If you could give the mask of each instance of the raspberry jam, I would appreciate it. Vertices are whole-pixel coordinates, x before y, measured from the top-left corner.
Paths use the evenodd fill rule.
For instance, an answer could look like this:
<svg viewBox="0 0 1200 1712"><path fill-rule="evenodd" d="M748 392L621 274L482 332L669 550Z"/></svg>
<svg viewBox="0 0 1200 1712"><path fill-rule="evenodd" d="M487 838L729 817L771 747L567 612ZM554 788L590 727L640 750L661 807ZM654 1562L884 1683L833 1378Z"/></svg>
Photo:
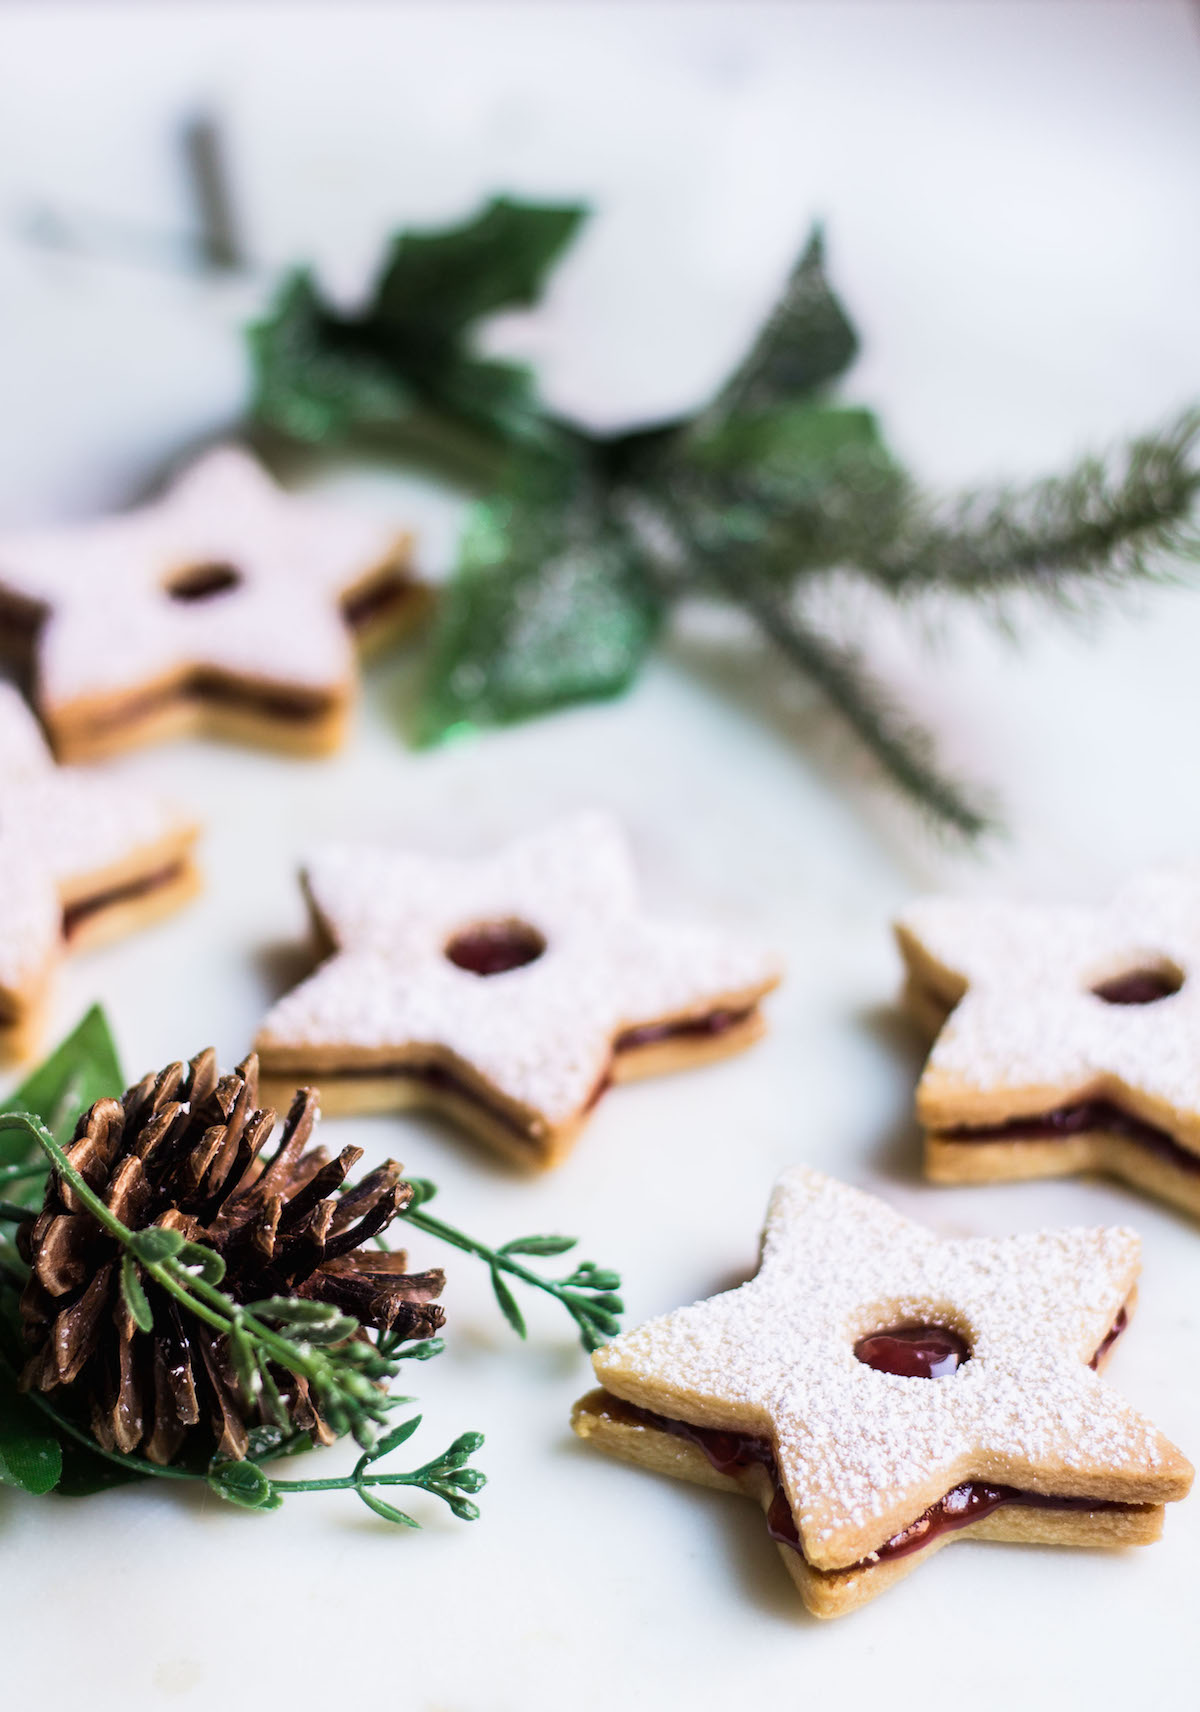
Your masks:
<svg viewBox="0 0 1200 1712"><path fill-rule="evenodd" d="M1100 1364L1118 1338L1128 1325L1128 1314L1126 1306L1122 1306L1108 1332L1102 1340L1088 1364L1094 1370L1098 1370Z"/></svg>
<svg viewBox="0 0 1200 1712"><path fill-rule="evenodd" d="M205 601L229 592L240 585L243 579L238 570L232 564L212 562L186 566L175 573L166 584L166 592L171 599L181 603L190 604Z"/></svg>
<svg viewBox="0 0 1200 1712"><path fill-rule="evenodd" d="M894 1327L863 1337L854 1345L854 1354L859 1361L878 1371L910 1378L938 1379L953 1374L970 1356L970 1347L963 1337L949 1328L930 1324Z"/></svg>
<svg viewBox="0 0 1200 1712"><path fill-rule="evenodd" d="M627 1029L618 1035L614 1044L617 1051L623 1051L674 1039L717 1037L745 1022L751 1014L751 1007L743 1009L718 1009L698 1017L636 1026Z"/></svg>
<svg viewBox="0 0 1200 1712"><path fill-rule="evenodd" d="M1010 1119L993 1125L975 1126L954 1126L937 1132L936 1139L954 1142L981 1143L1030 1140L1052 1141L1086 1133L1104 1133L1123 1137L1180 1169L1190 1173L1200 1171L1200 1154L1182 1146L1161 1128L1134 1116L1111 1101L1095 1099L1064 1106L1045 1113Z"/></svg>
<svg viewBox="0 0 1200 1712"><path fill-rule="evenodd" d="M456 967L481 977L495 976L527 965L537 960L546 950L546 942L542 935L528 923L511 919L478 923L457 933L445 946L445 955Z"/></svg>
<svg viewBox="0 0 1200 1712"><path fill-rule="evenodd" d="M947 1492L908 1526L875 1549L852 1569L912 1554L944 1534L961 1529L1007 1505L1065 1511L1125 1511L1142 1507L1112 1500L1046 1494L983 1481L966 1481ZM605 1396L605 1408L617 1418L653 1427L697 1446L718 1473L731 1477L756 1464L765 1469L773 1488L766 1519L769 1537L802 1553L803 1549L770 1441L753 1435L700 1427L646 1410L613 1396ZM858 1341L856 1355L867 1345L879 1346L869 1352L878 1359L865 1363L882 1371L899 1372L908 1377L941 1377L953 1372L971 1356L965 1340L948 1328L926 1325L895 1328ZM1128 1323L1128 1313L1123 1305L1089 1363L1094 1369Z"/></svg>
<svg viewBox="0 0 1200 1712"><path fill-rule="evenodd" d="M1100 983L1090 990L1093 994L1108 1004L1125 1006L1150 1004L1170 996L1179 991L1183 983L1183 978L1179 971L1169 968L1149 968L1127 972Z"/></svg>

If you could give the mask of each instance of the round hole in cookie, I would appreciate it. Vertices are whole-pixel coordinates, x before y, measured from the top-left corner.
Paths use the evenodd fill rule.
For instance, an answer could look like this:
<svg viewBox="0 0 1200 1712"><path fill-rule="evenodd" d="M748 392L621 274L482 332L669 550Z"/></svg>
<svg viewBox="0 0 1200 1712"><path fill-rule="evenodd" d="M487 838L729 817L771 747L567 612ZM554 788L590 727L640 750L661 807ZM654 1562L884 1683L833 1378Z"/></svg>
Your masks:
<svg viewBox="0 0 1200 1712"><path fill-rule="evenodd" d="M167 577L164 587L170 599L183 603L197 603L228 593L243 582L242 575L233 564L215 561L184 565Z"/></svg>
<svg viewBox="0 0 1200 1712"><path fill-rule="evenodd" d="M1155 1003L1180 991L1184 983L1184 974L1177 964L1164 956L1141 959L1132 967L1122 969L1090 986L1091 993L1107 1004L1125 1006Z"/></svg>
<svg viewBox="0 0 1200 1712"><path fill-rule="evenodd" d="M529 923L514 917L475 923L455 933L444 947L445 955L456 967L482 977L494 976L526 966L541 957L547 948L542 934Z"/></svg>
<svg viewBox="0 0 1200 1712"><path fill-rule="evenodd" d="M970 1359L971 1349L967 1339L960 1333L947 1326L925 1322L887 1327L858 1339L854 1346L854 1354L859 1361L875 1370L904 1377L933 1379L949 1376Z"/></svg>

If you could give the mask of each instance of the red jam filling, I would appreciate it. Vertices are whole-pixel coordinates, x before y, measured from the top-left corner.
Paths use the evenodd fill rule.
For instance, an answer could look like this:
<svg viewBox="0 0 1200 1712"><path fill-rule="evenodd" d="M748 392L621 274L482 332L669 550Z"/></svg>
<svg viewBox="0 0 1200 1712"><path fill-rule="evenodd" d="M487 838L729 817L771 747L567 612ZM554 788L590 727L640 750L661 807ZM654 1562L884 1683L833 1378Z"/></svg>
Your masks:
<svg viewBox="0 0 1200 1712"><path fill-rule="evenodd" d="M401 1064L380 1066L370 1065L343 1068L332 1073L339 1078L374 1077L400 1075L455 1094L486 1111L525 1140L529 1139L525 1125L501 1104L487 1099L479 1090L444 1065ZM701 1018L629 1029L617 1037L613 1050L618 1053L639 1046L674 1038L715 1037L733 1028L751 1017L753 1006L741 1011L722 1010ZM606 1073L597 1083L583 1109L587 1112L595 1106L611 1084L611 1077ZM520 966L509 964L472 972L481 973L500 973L504 967Z"/></svg>
<svg viewBox="0 0 1200 1712"><path fill-rule="evenodd" d="M935 1132L937 1140L979 1142L1064 1139L1077 1134L1097 1131L1123 1136L1181 1169L1191 1172L1200 1171L1200 1155L1183 1147L1164 1130L1126 1112L1108 1100L1088 1100L1065 1106L1040 1115L1014 1118L992 1126L959 1126Z"/></svg>
<svg viewBox="0 0 1200 1712"><path fill-rule="evenodd" d="M323 692L283 687L251 686L199 668L185 680L166 689L131 695L112 708L94 712L89 718L89 730L96 731L116 729L151 715L161 708L192 700L238 709L291 723L315 722L326 717L335 705L334 698Z"/></svg>
<svg viewBox="0 0 1200 1712"><path fill-rule="evenodd" d="M1128 1313L1126 1307L1122 1305L1112 1325L1099 1345L1089 1363L1092 1370L1097 1370L1101 1362L1128 1324Z"/></svg>
<svg viewBox="0 0 1200 1712"><path fill-rule="evenodd" d="M406 604L416 591L415 585L405 578L390 578L370 584L341 598L341 611L343 619L352 631L362 629L375 619L394 609Z"/></svg>
<svg viewBox="0 0 1200 1712"><path fill-rule="evenodd" d="M529 965L540 957L546 949L546 940L531 924L516 920L499 920L476 924L456 934L445 946L445 956L457 967L481 977L490 977Z"/></svg>
<svg viewBox="0 0 1200 1712"><path fill-rule="evenodd" d="M666 1040L684 1038L716 1037L731 1030L747 1020L751 1014L753 1006L739 1010L718 1009L703 1016L680 1021L649 1024L628 1028L616 1037L615 1046L616 1051L631 1050Z"/></svg>
<svg viewBox="0 0 1200 1712"><path fill-rule="evenodd" d="M199 603L232 591L242 583L242 576L232 564L221 562L189 565L176 572L166 583L166 592L171 599L181 603Z"/></svg>
<svg viewBox="0 0 1200 1712"><path fill-rule="evenodd" d="M1092 993L1107 1003L1117 1005L1143 1005L1156 1002L1179 991L1183 983L1182 975L1178 971L1161 968L1132 971L1105 981L1092 988Z"/></svg>
<svg viewBox="0 0 1200 1712"><path fill-rule="evenodd" d="M63 909L61 928L63 939L69 940L82 922L110 907L145 896L170 884L180 876L184 866L181 860L127 883L83 899Z"/></svg>
<svg viewBox="0 0 1200 1712"><path fill-rule="evenodd" d="M970 1357L970 1347L965 1339L949 1328L930 1324L895 1327L868 1335L854 1345L854 1354L859 1361L876 1370L905 1377L940 1378L951 1374Z"/></svg>
<svg viewBox="0 0 1200 1712"><path fill-rule="evenodd" d="M983 1481L968 1481L954 1487L907 1527L848 1569L907 1556L946 1533L959 1530L1007 1505L1069 1511L1121 1511L1142 1508L1119 1501L1050 1495ZM766 1520L770 1537L802 1553L802 1547L770 1441L751 1435L695 1426L613 1398L614 1413L677 1436L700 1449L716 1472L731 1477L756 1463L766 1470L774 1489ZM932 1377L936 1349L942 1349L942 1373L952 1373L970 1353L965 1341L947 1329L926 1325L884 1332L858 1341L855 1353L867 1345L878 1345L872 1353L908 1366L884 1366L872 1360L866 1364L909 1377ZM1122 1307L1089 1364L1094 1369L1128 1323L1127 1310Z"/></svg>

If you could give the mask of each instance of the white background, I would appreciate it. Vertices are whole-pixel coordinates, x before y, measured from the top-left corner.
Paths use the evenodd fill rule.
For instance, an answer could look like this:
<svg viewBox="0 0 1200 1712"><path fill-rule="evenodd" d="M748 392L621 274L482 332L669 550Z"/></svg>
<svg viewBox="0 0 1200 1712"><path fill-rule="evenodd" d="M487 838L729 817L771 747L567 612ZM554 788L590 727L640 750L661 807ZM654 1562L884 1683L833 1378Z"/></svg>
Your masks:
<svg viewBox="0 0 1200 1712"><path fill-rule="evenodd" d="M339 294L361 290L389 226L465 214L487 189L591 199L598 212L540 312L496 329L493 343L536 359L553 403L603 424L646 418L699 401L733 361L815 214L827 218L831 267L864 332L865 354L846 392L879 407L904 454L938 484L1036 472L1170 415L1200 393L1200 30L1186 7L1164 4L446 5L15 7L0 11L0 522L76 515L124 500L192 439L237 416L246 382L238 331L284 261L312 256ZM1133 864L1196 855L1197 599L1183 588L1129 599L1087 638L1035 613L1016 650L973 622L940 618L932 652L916 631L855 602L837 607L958 768L1002 797L1010 835L973 855L929 841L889 803L822 711L741 638L688 627L629 699L432 754L413 755L396 735L416 691L411 661L374 671L348 752L319 765L188 744L131 758L112 773L172 790L205 818L206 897L177 921L63 971L54 1032L99 996L109 1007L131 1075L212 1041L230 1063L293 970L304 919L294 876L302 852L330 830L470 851L585 802L612 807L629 824L655 908L738 923L781 947L790 967L766 1043L728 1066L614 1092L557 1175L522 1182L434 1123L417 1118L329 1123L326 1136L438 1178L443 1215L496 1241L538 1228L581 1232L585 1254L625 1272L630 1323L746 1275L772 1177L801 1159L872 1187L945 1231L998 1232L1069 1221L1129 1220L1146 1239L1142 1307L1109 1372L1193 1457L1200 1451L1200 1237L1187 1222L1111 1185L1076 1182L956 1192L922 1187L909 1111L919 1054L891 1010L898 975L886 923L902 901L930 885L1095 896ZM419 1242L416 1264L448 1263L449 1353L413 1375L428 1423L409 1449L434 1451L465 1426L486 1431L484 1520L466 1528L417 1497L424 1533L398 1536L345 1498L303 1498L265 1519L158 1486L71 1503L0 1492L5 1697L93 1707L344 1702L447 1712L650 1706L1119 1706L1149 1690L1157 1707L1193 1704L1200 1498L1172 1511L1162 1545L1122 1556L956 1545L864 1612L824 1628L805 1618L754 1508L606 1462L571 1441L565 1418L589 1371L559 1318L531 1302L532 1341L516 1346L469 1262ZM223 115L259 277L214 285L135 258L129 234L178 232L188 219L173 130L196 104ZM443 568L455 512L407 481L359 470L328 479L344 498L424 520L427 564ZM45 206L94 234L89 255L52 254L21 235Z"/></svg>

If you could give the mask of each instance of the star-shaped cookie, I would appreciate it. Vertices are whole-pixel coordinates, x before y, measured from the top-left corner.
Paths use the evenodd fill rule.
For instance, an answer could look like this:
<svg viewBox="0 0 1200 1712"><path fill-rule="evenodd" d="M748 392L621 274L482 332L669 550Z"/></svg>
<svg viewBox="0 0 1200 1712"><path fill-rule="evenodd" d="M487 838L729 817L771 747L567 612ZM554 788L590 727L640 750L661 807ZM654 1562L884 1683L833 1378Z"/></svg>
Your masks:
<svg viewBox="0 0 1200 1712"><path fill-rule="evenodd" d="M197 828L151 795L80 770L56 767L31 714L13 687L0 683L0 1056L22 1056L33 1050L40 1033L42 1012L55 966L65 952L135 930L179 906L196 892L199 880L191 855Z"/></svg>
<svg viewBox="0 0 1200 1712"><path fill-rule="evenodd" d="M1069 1229L998 1239L942 1240L874 1198L801 1166L783 1175L769 1205L760 1272L737 1289L646 1323L599 1350L592 1359L602 1386L575 1405L574 1430L601 1448L664 1472L757 1497L805 1604L818 1616L838 1615L867 1600L950 1540L965 1538L1114 1546L1157 1538L1164 1502L1185 1496L1193 1474L1186 1458L1094 1371L1128 1318L1139 1264L1138 1238L1123 1228Z"/></svg>
<svg viewBox="0 0 1200 1712"><path fill-rule="evenodd" d="M1132 879L1105 908L1051 907L964 899L930 899L913 904L896 925L908 976L906 1002L935 1041L917 1091L917 1112L926 1133L926 1172L937 1181L981 1181L1067 1174L1087 1170L1109 1172L1200 1215L1200 873L1155 872Z"/></svg>
<svg viewBox="0 0 1200 1712"><path fill-rule="evenodd" d="M436 859L395 849L338 847L321 852L306 866L304 880L317 930L336 954L271 1009L255 1041L263 1073L272 1086L315 1080L327 1111L376 1111L418 1104L438 1107L523 1165L548 1165L560 1159L609 1082L693 1065L743 1048L761 1033L760 999L779 979L775 960L739 938L699 926L649 920L639 911L630 852L617 826L603 815L585 813L479 860Z"/></svg>
<svg viewBox="0 0 1200 1712"><path fill-rule="evenodd" d="M0 536L0 644L31 673L35 703L59 759L92 759L167 736L201 732L304 754L326 753L341 742L354 686L356 648L391 639L426 610L429 594L408 569L409 538L368 519L283 492L250 455L234 447L221 447L194 462L164 496L141 509L84 523Z"/></svg>

